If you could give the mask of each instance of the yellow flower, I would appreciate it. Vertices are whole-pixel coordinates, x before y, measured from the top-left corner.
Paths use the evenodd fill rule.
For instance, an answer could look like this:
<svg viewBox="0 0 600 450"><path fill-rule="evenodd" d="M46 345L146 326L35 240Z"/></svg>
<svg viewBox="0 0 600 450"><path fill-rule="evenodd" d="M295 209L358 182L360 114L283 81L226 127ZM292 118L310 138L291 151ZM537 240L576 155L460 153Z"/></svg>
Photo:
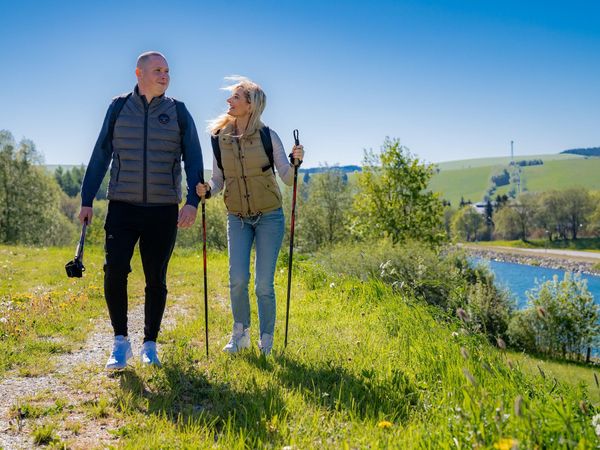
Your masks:
<svg viewBox="0 0 600 450"><path fill-rule="evenodd" d="M381 421L376 425L381 429L386 429L391 428L393 424L391 422L387 421L383 420L385 421Z"/></svg>
<svg viewBox="0 0 600 450"><path fill-rule="evenodd" d="M509 450L518 448L518 441L514 439L510 438L505 438L503 439L502 439L496 443L494 443L494 448L500 450Z"/></svg>

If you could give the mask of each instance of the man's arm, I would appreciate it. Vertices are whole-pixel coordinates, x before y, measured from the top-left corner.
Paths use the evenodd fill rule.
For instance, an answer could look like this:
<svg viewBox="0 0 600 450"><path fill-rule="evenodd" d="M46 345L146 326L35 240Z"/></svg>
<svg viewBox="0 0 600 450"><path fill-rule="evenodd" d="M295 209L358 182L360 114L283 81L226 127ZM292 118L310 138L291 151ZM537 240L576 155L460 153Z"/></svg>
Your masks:
<svg viewBox="0 0 600 450"><path fill-rule="evenodd" d="M197 131L192 117L188 110L184 107L185 113L187 117L185 121L186 125L186 129L182 131L182 140L181 144L183 161L186 174L187 190L186 203L179 213L179 217L178 226L184 228L191 226L195 221L197 207L200 199L196 192L196 184L204 182L202 153Z"/></svg>
<svg viewBox="0 0 600 450"><path fill-rule="evenodd" d="M80 221L82 224L86 218L90 224L92 217L92 206L94 198L101 184L110 163L112 155L112 142L109 142L109 130L111 113L114 106L114 101L108 109L99 135L86 170L81 189L81 208L79 216Z"/></svg>

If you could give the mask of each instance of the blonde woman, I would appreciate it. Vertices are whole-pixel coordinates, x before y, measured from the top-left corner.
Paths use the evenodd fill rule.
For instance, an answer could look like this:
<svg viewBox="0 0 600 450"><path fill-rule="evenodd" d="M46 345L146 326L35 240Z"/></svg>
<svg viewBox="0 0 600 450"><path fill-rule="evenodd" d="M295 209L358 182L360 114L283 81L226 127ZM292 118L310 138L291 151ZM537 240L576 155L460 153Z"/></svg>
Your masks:
<svg viewBox="0 0 600 450"><path fill-rule="evenodd" d="M255 244L255 291L258 305L259 333L258 347L267 356L272 350L276 311L276 303L274 287L274 272L284 233L285 222L282 207L282 198L275 176L275 171L286 185L292 185L294 166L288 159L279 136L262 123L261 117L266 105L266 96L259 85L244 77L232 77L233 84L225 88L232 93L227 100L229 110L209 123L214 156L212 176L208 183L196 185L196 192L201 197L209 198L224 189L224 199L228 212L228 237L230 296L233 318L233 330L230 341L222 350L233 354L250 346L250 309L248 289L250 274L250 256L252 245ZM289 158L299 165L304 157L303 146L294 146Z"/></svg>

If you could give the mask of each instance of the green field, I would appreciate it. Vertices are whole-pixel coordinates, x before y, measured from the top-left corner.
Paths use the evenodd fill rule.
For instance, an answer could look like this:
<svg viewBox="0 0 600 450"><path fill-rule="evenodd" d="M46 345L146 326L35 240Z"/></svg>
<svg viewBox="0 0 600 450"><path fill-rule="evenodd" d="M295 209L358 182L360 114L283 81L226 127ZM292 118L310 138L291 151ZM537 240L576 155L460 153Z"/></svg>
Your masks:
<svg viewBox="0 0 600 450"><path fill-rule="evenodd" d="M531 156L519 156L516 160L527 159L542 159L545 164L537 166L526 166L522 168L522 189L532 192L541 192L554 189L563 189L573 187L582 187L594 190L600 189L600 158L585 158L575 155L533 155ZM482 201L485 194L490 185L490 178L492 174L508 166L510 158L485 158L481 159L457 161L438 164L439 172L433 176L430 185L430 189L441 193L442 198L450 201L453 207L457 207L462 197L475 203ZM503 186L498 188L495 194L506 194L512 186Z"/></svg>
<svg viewBox="0 0 600 450"><path fill-rule="evenodd" d="M103 361L88 364L64 376L78 397L44 391L30 398L12 400L26 423L21 431L56 448L82 448L78 441L88 428L101 425L113 436L108 443L95 442L98 448L165 449L194 448L508 448L595 448L598 442L592 422L600 401L592 369L572 364L552 363L498 350L478 335L464 331L459 321L441 316L439 311L380 282L329 273L310 259L295 263L289 346L283 351L284 305L286 282L285 257L278 266L275 286L279 301L274 355L266 360L255 348L235 357L219 352L231 328L227 292L227 256L222 253L209 253L210 357L204 355L201 261L198 251L176 250L169 272L169 301L187 309L174 328L164 333L160 339L164 368L153 370L135 364L112 379L101 372ZM72 257L72 249L38 249L0 246L3 270L1 301L16 308L1 311L0 334L6 345L0 355L0 379L17 376L32 377L39 373L54 376L53 358L78 347L90 329L89 316L107 320L101 290L102 249L91 247L87 253L87 272L82 280L67 279L62 273L64 261ZM135 259L130 279L134 304L139 303L142 281L139 258ZM257 324L253 313L253 337Z"/></svg>

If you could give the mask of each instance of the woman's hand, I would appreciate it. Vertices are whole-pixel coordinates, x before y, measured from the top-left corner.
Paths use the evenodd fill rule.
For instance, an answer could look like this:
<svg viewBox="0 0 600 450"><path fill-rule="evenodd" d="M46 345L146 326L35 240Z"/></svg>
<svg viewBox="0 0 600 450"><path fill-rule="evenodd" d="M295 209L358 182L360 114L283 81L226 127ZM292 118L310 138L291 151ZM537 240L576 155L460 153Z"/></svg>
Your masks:
<svg viewBox="0 0 600 450"><path fill-rule="evenodd" d="M291 156L292 157L293 165L299 165L302 163L304 156L305 153L302 145L294 145Z"/></svg>
<svg viewBox="0 0 600 450"><path fill-rule="evenodd" d="M207 192L210 190L210 187L208 183L201 184L203 183L198 183L196 186L196 192L198 196L202 198L206 197Z"/></svg>

